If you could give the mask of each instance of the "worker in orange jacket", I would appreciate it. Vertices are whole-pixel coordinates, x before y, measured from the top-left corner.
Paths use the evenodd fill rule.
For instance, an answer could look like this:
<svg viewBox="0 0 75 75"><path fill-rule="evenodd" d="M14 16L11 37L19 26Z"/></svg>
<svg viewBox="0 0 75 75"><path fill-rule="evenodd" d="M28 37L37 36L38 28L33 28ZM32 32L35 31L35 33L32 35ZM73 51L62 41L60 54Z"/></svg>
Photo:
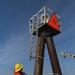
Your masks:
<svg viewBox="0 0 75 75"><path fill-rule="evenodd" d="M14 75L28 75L24 72L22 72L23 68L23 65L19 63L18 62L15 66L14 71Z"/></svg>

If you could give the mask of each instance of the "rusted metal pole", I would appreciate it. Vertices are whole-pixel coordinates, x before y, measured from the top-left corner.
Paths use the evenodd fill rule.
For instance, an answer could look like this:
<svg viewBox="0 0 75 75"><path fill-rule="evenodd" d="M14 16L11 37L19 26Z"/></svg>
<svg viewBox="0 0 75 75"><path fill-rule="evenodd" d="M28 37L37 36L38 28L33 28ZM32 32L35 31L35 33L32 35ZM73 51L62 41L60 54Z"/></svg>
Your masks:
<svg viewBox="0 0 75 75"><path fill-rule="evenodd" d="M35 61L34 74L35 75L42 75L43 71L43 67L44 55L44 50L45 44L45 40L43 36L38 36L38 40L36 50Z"/></svg>
<svg viewBox="0 0 75 75"><path fill-rule="evenodd" d="M56 51L53 40L53 38L49 36L50 37L46 37L46 42L48 47L48 51L51 62L52 67L53 71L53 73L57 73L58 75L62 75L61 70L60 68L58 59Z"/></svg>

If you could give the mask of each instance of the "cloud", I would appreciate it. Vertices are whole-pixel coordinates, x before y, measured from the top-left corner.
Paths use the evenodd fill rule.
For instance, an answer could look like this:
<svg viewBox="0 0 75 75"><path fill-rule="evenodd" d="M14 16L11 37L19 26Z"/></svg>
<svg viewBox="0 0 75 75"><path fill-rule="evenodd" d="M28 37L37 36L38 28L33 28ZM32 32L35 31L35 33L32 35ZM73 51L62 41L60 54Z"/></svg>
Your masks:
<svg viewBox="0 0 75 75"><path fill-rule="evenodd" d="M28 58L27 57L28 52L27 47L29 43L30 42L26 42L29 41L27 39L28 35L27 37L23 35L12 35L6 42L2 47L0 51L0 64L11 64L12 63L13 64L22 60L26 58L24 57Z"/></svg>

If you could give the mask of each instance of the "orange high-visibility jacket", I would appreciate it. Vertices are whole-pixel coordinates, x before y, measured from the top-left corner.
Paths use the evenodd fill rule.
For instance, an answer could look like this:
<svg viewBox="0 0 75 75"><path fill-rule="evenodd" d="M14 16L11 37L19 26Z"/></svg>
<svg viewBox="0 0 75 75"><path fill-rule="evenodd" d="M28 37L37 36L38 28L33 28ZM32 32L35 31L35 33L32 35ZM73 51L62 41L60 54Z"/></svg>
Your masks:
<svg viewBox="0 0 75 75"><path fill-rule="evenodd" d="M20 73L18 72L14 72L14 75L24 75L25 73L24 72Z"/></svg>

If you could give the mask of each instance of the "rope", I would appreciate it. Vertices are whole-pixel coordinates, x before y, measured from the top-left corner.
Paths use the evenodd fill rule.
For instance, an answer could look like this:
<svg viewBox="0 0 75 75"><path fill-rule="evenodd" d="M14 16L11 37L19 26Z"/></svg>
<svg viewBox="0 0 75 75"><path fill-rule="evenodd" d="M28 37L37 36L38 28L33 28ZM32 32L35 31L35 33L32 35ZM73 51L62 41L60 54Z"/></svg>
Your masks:
<svg viewBox="0 0 75 75"><path fill-rule="evenodd" d="M62 61L63 71L64 71L64 75L66 75L66 71L64 62L62 57L61 56Z"/></svg>

